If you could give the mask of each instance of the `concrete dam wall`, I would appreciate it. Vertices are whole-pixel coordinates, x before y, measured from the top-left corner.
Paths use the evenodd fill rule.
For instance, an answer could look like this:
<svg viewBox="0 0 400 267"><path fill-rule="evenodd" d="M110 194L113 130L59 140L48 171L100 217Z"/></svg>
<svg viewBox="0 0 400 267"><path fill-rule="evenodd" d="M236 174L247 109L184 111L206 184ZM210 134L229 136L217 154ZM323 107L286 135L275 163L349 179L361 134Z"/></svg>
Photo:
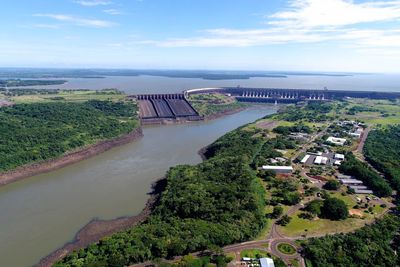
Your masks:
<svg viewBox="0 0 400 267"><path fill-rule="evenodd" d="M238 101L246 102L287 103L295 103L301 101L323 101L336 99L340 99L348 97L357 98L384 99L393 99L400 98L400 92L390 92L368 91L329 90L301 89L286 89L264 88L253 88L231 87L223 87L219 88L204 88L187 90L184 93L186 97L192 94L211 93L219 92L220 93L230 94L238 99Z"/></svg>
<svg viewBox="0 0 400 267"><path fill-rule="evenodd" d="M157 124L176 121L193 121L202 119L197 112L184 97L184 94L150 94L148 95L139 95L135 96L138 102L140 115L143 124Z"/></svg>

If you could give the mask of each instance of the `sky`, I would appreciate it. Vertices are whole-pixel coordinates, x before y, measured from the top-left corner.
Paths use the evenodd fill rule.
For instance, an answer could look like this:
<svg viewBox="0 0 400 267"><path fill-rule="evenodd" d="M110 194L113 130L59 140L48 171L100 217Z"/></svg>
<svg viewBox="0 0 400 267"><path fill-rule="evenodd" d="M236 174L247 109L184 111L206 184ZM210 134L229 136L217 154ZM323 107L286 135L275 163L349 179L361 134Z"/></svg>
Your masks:
<svg viewBox="0 0 400 267"><path fill-rule="evenodd" d="M34 0L2 1L0 11L0 67L115 68L154 69L267 70L362 72L400 73L400 1L390 0L363 1L339 0Z"/></svg>

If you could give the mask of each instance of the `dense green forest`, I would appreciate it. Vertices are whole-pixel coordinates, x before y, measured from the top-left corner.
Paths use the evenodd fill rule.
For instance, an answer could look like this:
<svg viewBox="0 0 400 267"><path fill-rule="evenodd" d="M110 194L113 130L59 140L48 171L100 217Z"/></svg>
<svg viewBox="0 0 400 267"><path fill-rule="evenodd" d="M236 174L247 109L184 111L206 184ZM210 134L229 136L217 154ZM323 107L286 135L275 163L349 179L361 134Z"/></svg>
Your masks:
<svg viewBox="0 0 400 267"><path fill-rule="evenodd" d="M400 191L400 125L395 126L391 126L382 129L371 131L366 141L364 148L364 153L367 160L376 168L381 172L384 173L394 189Z"/></svg>
<svg viewBox="0 0 400 267"><path fill-rule="evenodd" d="M31 80L11 79L0 79L0 87L9 86L7 87L26 86L31 86L58 85L63 84L67 82L66 80Z"/></svg>
<svg viewBox="0 0 400 267"><path fill-rule="evenodd" d="M366 163L362 162L356 158L351 152L346 155L346 161L344 161L340 167L340 171L346 174L351 175L363 181L367 186L371 188L376 195L382 197L390 196L392 192L391 188L384 178L381 177L376 171L369 167Z"/></svg>
<svg viewBox="0 0 400 267"><path fill-rule="evenodd" d="M391 267L400 265L399 259L395 253L399 246L398 242L393 241L399 230L400 224L399 218L391 215L389 215L372 225L366 226L350 234L342 234L330 235L320 238L312 238L305 242L304 247L304 255L314 267L328 267L341 266L339 267L384 266Z"/></svg>
<svg viewBox="0 0 400 267"><path fill-rule="evenodd" d="M11 107L2 107L0 110L0 172L11 170L22 165L54 158L58 157L66 152L95 142L101 140L115 137L130 132L139 125L136 117L137 109L133 103L125 102L117 102L92 100L80 103L66 103L62 102L52 103L43 103L21 104L15 105Z"/></svg>
<svg viewBox="0 0 400 267"><path fill-rule="evenodd" d="M121 266L152 259L161 258L166 258L176 255L184 255L190 252L209 249L254 238L258 234L265 224L266 220L264 212L265 202L265 192L261 183L256 177L254 170L250 167L253 157L263 144L262 137L254 137L255 131L238 129L222 137L209 147L206 155L208 159L195 166L184 165L171 168L167 174L166 187L161 196L158 205L146 222L127 231L118 233L86 248L78 252L72 253L54 266Z"/></svg>

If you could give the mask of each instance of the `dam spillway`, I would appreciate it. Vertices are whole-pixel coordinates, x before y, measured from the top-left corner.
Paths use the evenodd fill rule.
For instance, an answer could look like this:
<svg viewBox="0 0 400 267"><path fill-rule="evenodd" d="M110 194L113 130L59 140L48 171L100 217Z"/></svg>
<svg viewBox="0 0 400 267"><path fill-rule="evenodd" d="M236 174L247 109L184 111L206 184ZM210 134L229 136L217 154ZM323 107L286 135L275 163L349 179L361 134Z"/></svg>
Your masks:
<svg viewBox="0 0 400 267"><path fill-rule="evenodd" d="M400 98L400 92L365 91L339 90L330 90L326 89L322 90L312 89L289 89L267 88L255 88L233 87L221 87L217 88L209 88L191 89L184 92L186 98L187 97L192 94L213 93L220 93L229 94L235 97L238 101L245 102L285 103L296 103L302 101L324 101L347 98L345 97L358 98L383 99L393 99Z"/></svg>
<svg viewBox="0 0 400 267"><path fill-rule="evenodd" d="M146 94L144 95L139 95L133 96L137 99L139 107L139 112L142 124L159 124L164 123L170 121L196 121L202 119L197 112L184 97L184 94Z"/></svg>

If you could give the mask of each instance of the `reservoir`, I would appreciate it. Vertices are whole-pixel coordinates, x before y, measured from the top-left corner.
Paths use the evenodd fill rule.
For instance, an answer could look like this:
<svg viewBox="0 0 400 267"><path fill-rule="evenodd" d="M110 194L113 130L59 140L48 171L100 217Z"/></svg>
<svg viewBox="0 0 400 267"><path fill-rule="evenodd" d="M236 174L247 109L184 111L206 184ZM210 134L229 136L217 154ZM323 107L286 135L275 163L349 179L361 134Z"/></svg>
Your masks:
<svg viewBox="0 0 400 267"><path fill-rule="evenodd" d="M223 134L240 126L277 111L275 106L256 106L241 112L214 120L187 124L160 126L150 126L143 129L144 137L132 143L111 150L95 157L50 173L40 175L16 182L0 188L0 266L21 267L32 266L42 258L72 239L77 231L94 218L111 219L123 216L138 214L143 208L147 200L152 183L159 178L163 177L170 167L180 164L193 164L200 163L201 159L197 152L203 147L211 143Z"/></svg>

